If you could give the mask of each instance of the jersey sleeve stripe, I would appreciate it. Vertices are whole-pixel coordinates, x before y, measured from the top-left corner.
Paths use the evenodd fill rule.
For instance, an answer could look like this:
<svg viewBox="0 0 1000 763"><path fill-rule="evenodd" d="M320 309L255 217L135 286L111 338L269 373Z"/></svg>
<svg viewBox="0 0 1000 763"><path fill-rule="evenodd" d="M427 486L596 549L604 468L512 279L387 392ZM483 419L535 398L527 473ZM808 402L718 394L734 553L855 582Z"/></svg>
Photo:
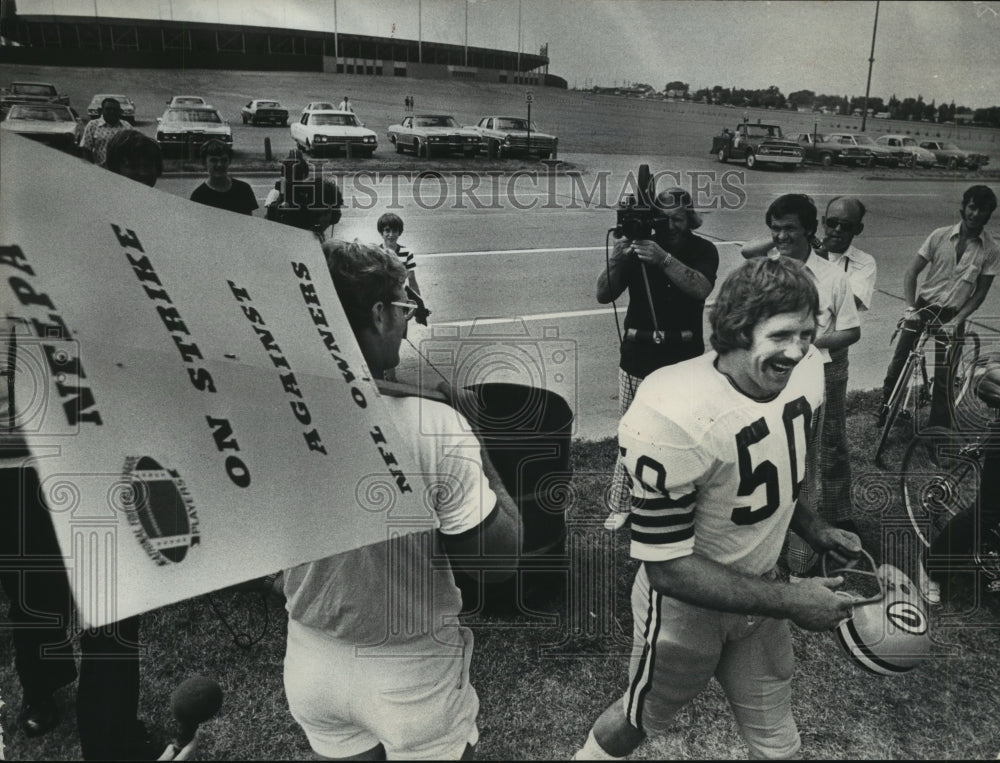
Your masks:
<svg viewBox="0 0 1000 763"><path fill-rule="evenodd" d="M632 505L633 509L657 510L661 509L678 508L683 508L689 506L695 502L697 494L693 491L675 499L668 496L660 496L652 498L641 498L633 495L632 500Z"/></svg>
<svg viewBox="0 0 1000 763"><path fill-rule="evenodd" d="M682 511L650 513L640 512L633 510L631 514L631 520L634 525L645 528L654 528L675 527L681 525L693 523L694 519L694 509Z"/></svg>
<svg viewBox="0 0 1000 763"><path fill-rule="evenodd" d="M639 543L651 546L660 546L687 541L694 537L694 529L693 525L671 532L648 532L635 526L633 521L631 532L631 540L635 543Z"/></svg>

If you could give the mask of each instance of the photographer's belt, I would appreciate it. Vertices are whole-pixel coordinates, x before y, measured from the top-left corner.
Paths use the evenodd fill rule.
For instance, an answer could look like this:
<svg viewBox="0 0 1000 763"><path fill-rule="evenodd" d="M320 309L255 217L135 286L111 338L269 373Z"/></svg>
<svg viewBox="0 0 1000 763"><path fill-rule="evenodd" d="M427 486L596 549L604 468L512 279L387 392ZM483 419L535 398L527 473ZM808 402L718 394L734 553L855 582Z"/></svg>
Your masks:
<svg viewBox="0 0 1000 763"><path fill-rule="evenodd" d="M647 330L640 330L633 328L626 329L624 340L628 342L634 342L640 344L651 344L656 345L677 344L686 342L690 342L694 340L694 334L692 330L669 331L655 330L651 331Z"/></svg>

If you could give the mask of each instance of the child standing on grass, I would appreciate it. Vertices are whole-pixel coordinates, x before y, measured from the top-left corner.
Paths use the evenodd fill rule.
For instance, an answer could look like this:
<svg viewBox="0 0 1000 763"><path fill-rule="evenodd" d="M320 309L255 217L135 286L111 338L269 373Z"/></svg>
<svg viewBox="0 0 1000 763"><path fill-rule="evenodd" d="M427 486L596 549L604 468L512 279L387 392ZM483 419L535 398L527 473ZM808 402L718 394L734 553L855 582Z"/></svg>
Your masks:
<svg viewBox="0 0 1000 763"><path fill-rule="evenodd" d="M383 240L382 248L387 251L393 253L398 257L401 264L406 268L407 276L407 287L419 296L420 292L415 275L416 264L412 252L402 247L398 241L404 229L404 225L402 219L394 213L385 213L377 220L377 229ZM396 381L395 374L395 369L387 369L384 378L389 381Z"/></svg>

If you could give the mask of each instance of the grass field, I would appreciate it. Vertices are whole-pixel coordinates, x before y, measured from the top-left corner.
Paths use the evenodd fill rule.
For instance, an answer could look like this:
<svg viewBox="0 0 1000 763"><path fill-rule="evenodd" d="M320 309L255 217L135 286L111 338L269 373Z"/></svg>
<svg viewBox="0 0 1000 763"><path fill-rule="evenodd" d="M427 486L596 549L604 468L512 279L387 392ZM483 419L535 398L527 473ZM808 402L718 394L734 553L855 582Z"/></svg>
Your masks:
<svg viewBox="0 0 1000 763"><path fill-rule="evenodd" d="M484 758L512 760L565 759L577 749L597 715L624 690L631 623L628 593L636 565L629 560L626 535L609 536L601 527L604 514L602 497L613 461L615 442L576 442L572 454L575 474L568 497L568 518L580 552L605 561L604 572L614 591L585 585L600 577L592 567L573 569L580 604L552 624L530 617L466 617L477 637L471 675L481 698L479 755ZM1000 750L996 724L1000 667L996 658L1000 603L995 597L977 601L967 586L951 590L945 605L931 610L935 651L933 659L907 675L889 679L866 674L846 660L830 634L792 630L797 663L792 699L806 759L993 759ZM311 754L305 737L288 712L282 685L285 614L277 600L265 604L256 594L224 590L145 615L142 636L148 650L142 673L141 714L164 738L173 732L167 708L170 692L185 677L198 673L218 678L227 696L220 716L204 726L201 759L297 759ZM903 521L893 472L870 467L868 445L874 438L875 393L853 393L849 399L849 432L855 476L854 511L867 548L878 560L882 553L882 528ZM646 742L631 756L636 759L739 758L747 754L718 685L714 684L677 716L669 734ZM0 637L0 680L6 705L2 713L9 759L37 760L78 758L70 686L58 694L64 716L60 727L44 737L29 741L14 730L13 719L20 701L10 639ZM217 609L237 632L264 633L262 640L247 650L236 647ZM906 438L901 431L886 459L895 465Z"/></svg>

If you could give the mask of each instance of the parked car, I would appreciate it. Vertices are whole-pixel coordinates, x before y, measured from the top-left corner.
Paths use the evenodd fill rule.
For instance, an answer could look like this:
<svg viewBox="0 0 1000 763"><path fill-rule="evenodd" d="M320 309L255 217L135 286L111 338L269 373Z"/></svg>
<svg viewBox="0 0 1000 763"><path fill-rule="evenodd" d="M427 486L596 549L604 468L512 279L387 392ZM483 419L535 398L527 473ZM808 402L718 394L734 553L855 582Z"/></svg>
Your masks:
<svg viewBox="0 0 1000 763"><path fill-rule="evenodd" d="M289 112L276 100L252 100L240 110L243 124L257 125L263 123L270 123L281 126L287 126Z"/></svg>
<svg viewBox="0 0 1000 763"><path fill-rule="evenodd" d="M40 104L15 104L11 106L4 121L0 123L0 130L7 132L20 134L68 152L75 154L83 129L83 123L70 107L59 104Z"/></svg>
<svg viewBox="0 0 1000 763"><path fill-rule="evenodd" d="M49 83L33 82L13 82L8 89L0 91L0 111L5 111L13 105L18 104L38 104L51 103L69 106L70 100L68 95L60 94L55 86Z"/></svg>
<svg viewBox="0 0 1000 763"><path fill-rule="evenodd" d="M331 111L338 110L334 103L322 101L309 102L303 110L303 113L310 111Z"/></svg>
<svg viewBox="0 0 1000 763"><path fill-rule="evenodd" d="M188 145L198 145L210 139L218 139L228 144L232 144L232 134L230 124L222 119L218 111L213 106L186 106L177 108L168 108L157 121L156 141L165 154L173 148L185 149Z"/></svg>
<svg viewBox="0 0 1000 763"><path fill-rule="evenodd" d="M870 151L876 165L896 167L909 161L909 154L901 148L892 148L879 144L868 135L849 133L830 133L826 135L826 140L847 146L854 146L866 149Z"/></svg>
<svg viewBox="0 0 1000 763"><path fill-rule="evenodd" d="M167 103L168 108L191 106L207 106L209 105L203 97L191 95L178 95L172 97Z"/></svg>
<svg viewBox="0 0 1000 763"><path fill-rule="evenodd" d="M470 158L478 153L481 142L479 134L473 129L460 126L452 116L444 115L425 115L405 116L399 124L392 125L388 128L387 135L390 142L394 144L397 153L402 153L406 150L411 150L418 156L430 157L434 153L439 152L446 153L461 152Z"/></svg>
<svg viewBox="0 0 1000 763"><path fill-rule="evenodd" d="M769 124L753 124L745 122L737 125L735 132L724 131L722 135L714 136L711 150L720 162L726 162L732 159L743 160L748 168L753 168L760 164L768 163L782 165L792 169L803 162L803 149L798 143L784 137L780 126Z"/></svg>
<svg viewBox="0 0 1000 763"><path fill-rule="evenodd" d="M542 159L549 159L557 150L558 140L556 136L539 132L534 123L529 124L525 118L502 116L484 116L473 129L480 135L482 148L490 158L501 158L518 154L523 155L537 155Z"/></svg>
<svg viewBox="0 0 1000 763"><path fill-rule="evenodd" d="M826 135L817 133L798 133L797 141L803 150L803 161L830 166L835 163L857 166L873 166L874 160L871 149L835 139L831 140Z"/></svg>
<svg viewBox="0 0 1000 763"><path fill-rule="evenodd" d="M119 94L105 94L103 93L94 95L87 108L87 114L90 119L95 119L101 115L101 105L104 99L109 98L113 98L118 101L121 106L121 119L135 125L135 106L133 102L129 97Z"/></svg>
<svg viewBox="0 0 1000 763"><path fill-rule="evenodd" d="M920 142L920 147L929 150L935 155L937 163L950 169L964 168L975 170L989 163L989 157L984 154L964 151L951 142L934 140Z"/></svg>
<svg viewBox="0 0 1000 763"><path fill-rule="evenodd" d="M919 146L914 138L906 135L882 135L876 139L876 143L890 148L901 149L908 154L907 166L914 167L914 166L933 167L937 162L935 155L930 151Z"/></svg>
<svg viewBox="0 0 1000 763"><path fill-rule="evenodd" d="M290 130L292 138L300 149L318 155L322 153L347 153L349 149L351 155L370 157L377 148L377 137L375 132L364 127L352 112L336 110L304 111L299 121L291 125Z"/></svg>

